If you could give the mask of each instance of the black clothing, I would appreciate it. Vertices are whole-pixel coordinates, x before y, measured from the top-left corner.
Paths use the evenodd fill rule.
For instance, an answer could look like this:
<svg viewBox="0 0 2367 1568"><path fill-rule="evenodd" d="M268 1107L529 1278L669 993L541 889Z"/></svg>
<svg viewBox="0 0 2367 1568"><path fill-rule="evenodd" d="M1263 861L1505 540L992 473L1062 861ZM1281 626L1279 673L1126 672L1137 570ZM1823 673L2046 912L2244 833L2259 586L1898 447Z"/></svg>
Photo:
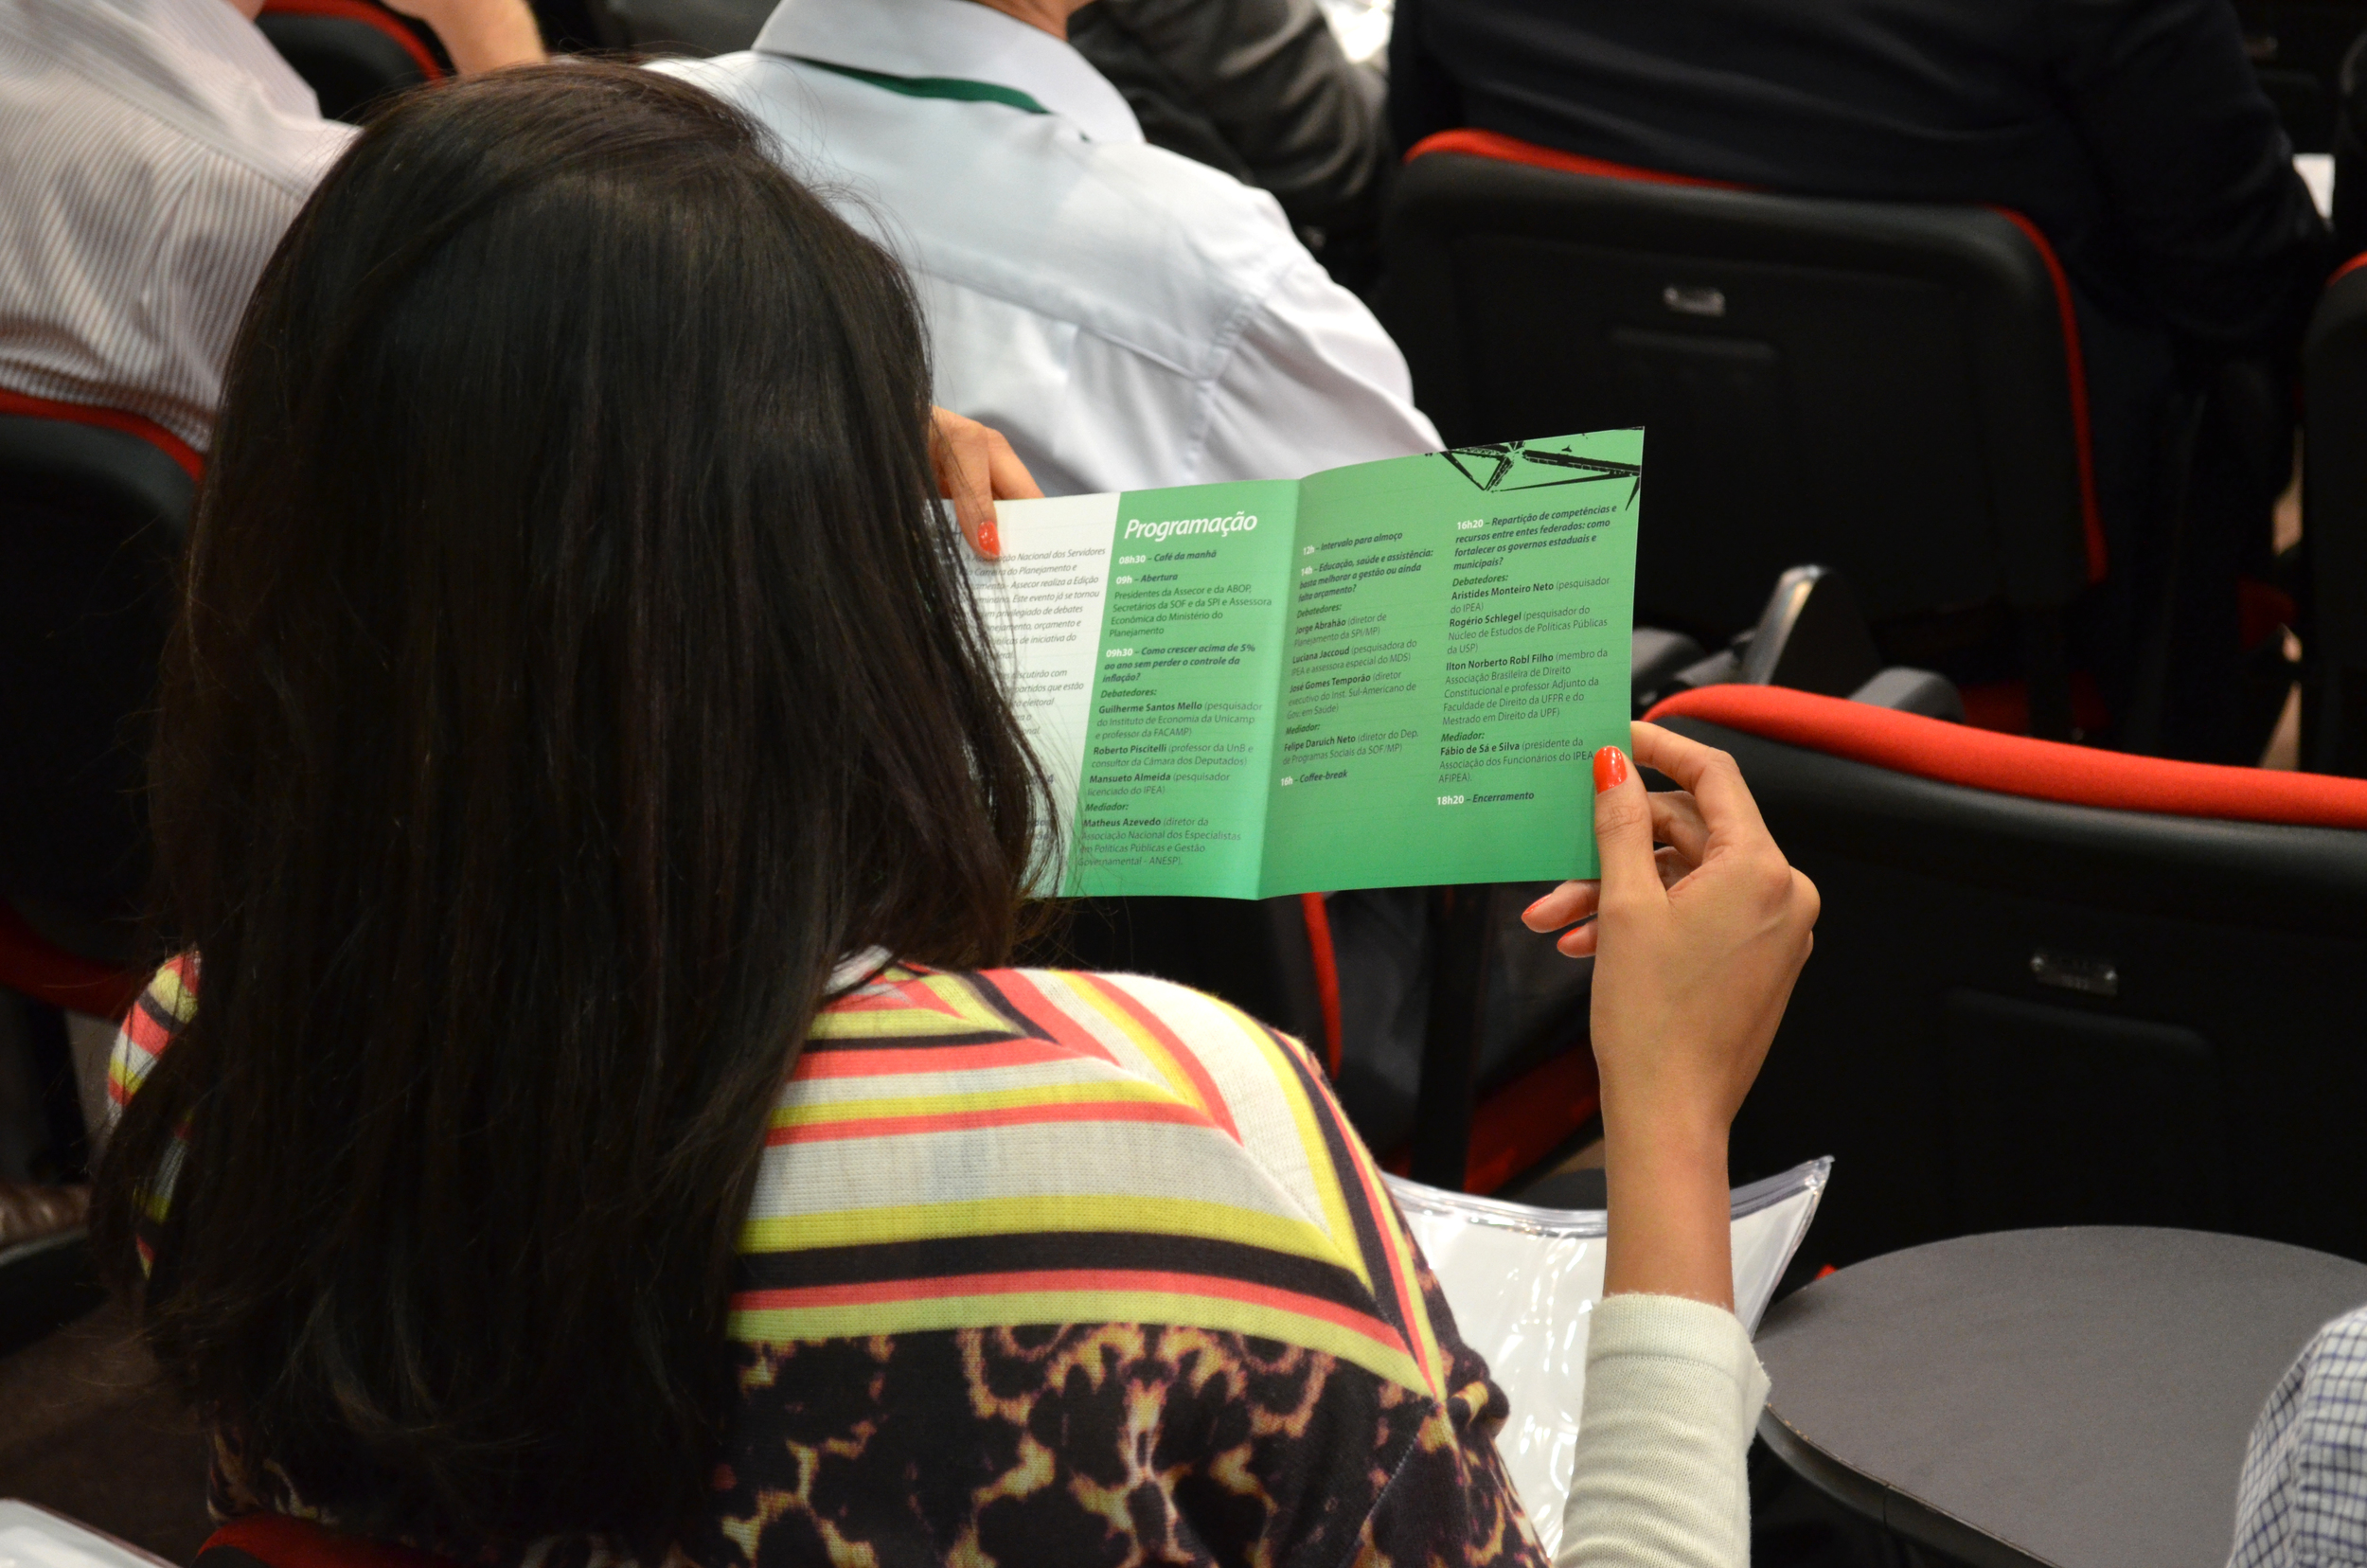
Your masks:
<svg viewBox="0 0 2367 1568"><path fill-rule="evenodd" d="M2328 264L2323 226L2291 161L2291 149L2245 54L2238 21L2227 0L1399 0L1392 46L1392 121L1404 146L1440 129L1468 125L1611 161L1795 193L1874 200L1964 202L2007 205L2036 222L2091 303L2127 321L2161 323L2181 346L2276 359L2289 354Z"/></svg>
<svg viewBox="0 0 2367 1568"><path fill-rule="evenodd" d="M1068 39L1126 98L1150 143L1218 169L1273 194L1309 249L1351 288L1366 281L1394 157L1387 132L1382 78L1346 59L1315 0L1095 0L1069 19Z"/></svg>
<svg viewBox="0 0 2367 1568"><path fill-rule="evenodd" d="M2248 761L2258 753L2237 645L2236 576L2266 574L2270 511L2284 472L2262 480L2240 456L2253 448L2290 451L2290 431L2234 431L2224 365L2247 360L2289 382L2302 333L2334 256L2272 106L2258 86L2228 0L1398 0L1391 54L1392 126L1404 146L1443 129L1470 126L1610 161L1786 193L1863 200L1987 204L2019 211L2045 233L2072 282L2086 368L2098 499L2112 571L2074 630L2117 715L2137 708L2149 647L2168 650L2169 721L2147 743L2179 755ZM2272 424L2289 417L2269 399Z"/></svg>
<svg viewBox="0 0 2367 1568"><path fill-rule="evenodd" d="M2339 74L2340 96L2333 147L2336 173L2332 222L2340 258L2346 259L2367 252L2367 32L2363 32L2344 56Z"/></svg>

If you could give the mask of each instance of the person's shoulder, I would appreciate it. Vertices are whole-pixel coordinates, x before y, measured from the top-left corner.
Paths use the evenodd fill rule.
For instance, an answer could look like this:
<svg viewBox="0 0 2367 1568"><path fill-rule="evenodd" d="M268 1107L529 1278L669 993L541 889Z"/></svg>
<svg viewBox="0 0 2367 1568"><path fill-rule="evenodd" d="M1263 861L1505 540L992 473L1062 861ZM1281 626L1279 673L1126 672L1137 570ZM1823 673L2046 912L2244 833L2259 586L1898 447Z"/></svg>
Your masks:
<svg viewBox="0 0 2367 1568"><path fill-rule="evenodd" d="M1307 254L1272 194L1177 152L1144 142L1095 142L1077 136L1046 137L1085 178L1108 215L1118 220L1117 234L1135 237L1143 251L1195 258L1224 287L1263 294L1282 272Z"/></svg>
<svg viewBox="0 0 2367 1568"><path fill-rule="evenodd" d="M925 278L1063 321L1195 374L1210 374L1252 312L1295 264L1313 265L1272 195L1180 155L1132 140L1094 139L1069 118L990 102L905 95L774 55L751 51L660 67L731 102L766 125L787 168Z"/></svg>
<svg viewBox="0 0 2367 1568"><path fill-rule="evenodd" d="M1037 1065L1059 1060L1142 1077L1170 1092L1183 1094L1195 1070L1213 1076L1298 1079L1313 1066L1300 1043L1219 999L1185 986L1144 974L1070 970L1006 968L963 972L888 963L836 997L815 1019L810 1054L895 1039L902 1050L971 1047L996 1039L1031 1044L1021 1056Z"/></svg>
<svg viewBox="0 0 2367 1568"><path fill-rule="evenodd" d="M177 27L151 26L105 6L44 9L44 36L29 48L38 64L38 89L17 96L16 115L68 128L70 134L33 140L69 153L78 168L119 180L134 166L150 166L161 183L258 183L300 203L357 133L356 128L320 116L308 89L252 27L235 16L214 17L208 9L172 18Z"/></svg>
<svg viewBox="0 0 2367 1568"><path fill-rule="evenodd" d="M1259 1335L1333 1353L1405 1388L1441 1399L1444 1360L1417 1279L1416 1253L1387 1200L1379 1173L1324 1087L1321 1071L1298 1043L1217 998L1150 976L1063 970L1001 969L958 972L887 964L841 992L821 1014L775 1108L740 1250L756 1286L739 1302L737 1333L764 1340L1006 1325L1015 1310L1051 1313L1044 1321L1164 1323ZM824 1292L797 1282L827 1277L841 1281Z"/></svg>
<svg viewBox="0 0 2367 1568"><path fill-rule="evenodd" d="M1241 1186L1295 1208L1315 1192L1361 1187L1363 1157L1324 1085L1322 1070L1298 1042L1214 996L1147 975L1067 970L1009 968L960 972L890 964L838 996L817 1017L781 1102L775 1133L783 1144L861 1136L895 1141L944 1131L1009 1144L1003 1157L1021 1163L1047 1153L1065 1166L1077 1139L1095 1139L1186 1168L1235 1167ZM1057 1122L1064 1131L1057 1145L1039 1148L1039 1130Z"/></svg>

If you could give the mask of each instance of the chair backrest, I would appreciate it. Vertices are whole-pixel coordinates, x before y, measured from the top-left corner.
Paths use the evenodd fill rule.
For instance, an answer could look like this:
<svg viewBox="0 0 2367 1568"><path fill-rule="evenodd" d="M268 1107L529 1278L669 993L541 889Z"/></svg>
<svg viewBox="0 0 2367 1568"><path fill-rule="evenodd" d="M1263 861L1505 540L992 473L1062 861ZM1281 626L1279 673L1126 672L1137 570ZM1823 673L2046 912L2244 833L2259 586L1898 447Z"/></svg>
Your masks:
<svg viewBox="0 0 2367 1568"><path fill-rule="evenodd" d="M241 1515L222 1525L205 1541L190 1568L457 1568L451 1560L408 1547L379 1542L332 1530L316 1523L284 1515L264 1513Z"/></svg>
<svg viewBox="0 0 2367 1568"><path fill-rule="evenodd" d="M269 41L313 90L324 116L357 123L369 104L388 94L448 75L433 52L399 16L370 0L267 0L256 21Z"/></svg>
<svg viewBox="0 0 2367 1568"><path fill-rule="evenodd" d="M2069 288L2038 230L2013 213L1976 207L1883 205L1761 194L1579 158L1484 133L1459 130L1415 148L1392 203L1378 310L1411 362L1417 400L1454 446L1640 423L1646 428L1649 479L1638 554L1637 618L1718 640L1752 624L1773 577L1801 560L1846 571L1875 620L2001 600L2020 610L2058 611L2105 567L2086 431L2085 381Z"/></svg>
<svg viewBox="0 0 2367 1568"><path fill-rule="evenodd" d="M2360 255L2337 272L2325 290L2305 341L2304 547L2309 562L2310 593L2303 757L2307 767L2357 776L2367 775L2367 255Z"/></svg>
<svg viewBox="0 0 2367 1568"><path fill-rule="evenodd" d="M2151 1223L2240 1232L2367 1259L2367 1143L2357 1123L2367 1096L2367 1050L2360 1049L2360 976L2367 973L2367 781L2164 761L2012 737L1777 687L1706 687L1660 704L1651 718L1735 755L1779 844L1824 895L1816 944L1762 1076L1734 1131L1735 1174L1744 1180L1824 1152L1837 1156L1833 1184L1811 1242L1819 1262L1847 1261L1951 1235L2037 1224Z"/></svg>
<svg viewBox="0 0 2367 1568"><path fill-rule="evenodd" d="M2331 218L2337 241L2348 255L2367 248L2367 30L2355 37L2338 70L2338 109L2333 146L2334 189Z"/></svg>
<svg viewBox="0 0 2367 1568"><path fill-rule="evenodd" d="M592 18L609 45L656 53L706 57L750 47L773 8L774 0L590 0Z"/></svg>
<svg viewBox="0 0 2367 1568"><path fill-rule="evenodd" d="M169 609L172 574L186 538L201 458L178 437L136 415L0 393L0 556L9 566L0 577L0 894L36 895L86 910L128 897L142 877L145 831L135 794L143 773L138 721L151 702Z"/></svg>

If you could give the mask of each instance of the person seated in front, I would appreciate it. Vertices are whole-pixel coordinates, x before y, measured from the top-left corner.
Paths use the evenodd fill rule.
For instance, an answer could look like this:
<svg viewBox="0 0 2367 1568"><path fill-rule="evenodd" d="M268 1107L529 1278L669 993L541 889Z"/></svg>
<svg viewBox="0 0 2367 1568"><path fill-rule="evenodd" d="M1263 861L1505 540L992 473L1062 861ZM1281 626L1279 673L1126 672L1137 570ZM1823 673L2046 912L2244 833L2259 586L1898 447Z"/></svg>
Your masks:
<svg viewBox="0 0 2367 1568"><path fill-rule="evenodd" d="M314 95L254 24L264 0L0 0L0 390L142 415L201 452L208 446L225 353L256 278L312 186L350 141L354 128L321 116ZM526 0L391 0L396 9L428 23L462 74L541 60L544 50Z"/></svg>
<svg viewBox="0 0 2367 1568"><path fill-rule="evenodd" d="M1038 482L1053 495L1301 475L1330 467L1436 449L1436 430L1413 405L1404 358L1369 312L1308 253L1272 195L1147 141L1123 95L1065 41L1066 21L1086 0L780 0L750 52L656 64L739 104L776 134L786 160L910 268L928 326L935 401L1005 433Z"/></svg>
<svg viewBox="0 0 2367 1568"><path fill-rule="evenodd" d="M569 62L417 94L370 126L300 214L241 328L161 700L154 777L164 967L120 1039L97 1230L167 1375L212 1422L220 1510L287 1512L472 1562L929 1563L1540 1561L1491 1442L1506 1402L1467 1345L1362 1146L1302 1046L1210 998L1143 977L1000 968L1052 863L1041 773L1016 726L935 495L923 331L901 271L770 159L760 127L689 85L634 67ZM1818 899L1769 838L1730 757L1642 724L1594 762L1603 880L1557 888L1529 919L1599 965L1593 1004L1609 1149L1611 1235L1564 1561L1733 1565L1748 1557L1743 1457L1766 1385L1732 1309L1725 1138L1809 949ZM1641 764L1687 788L1646 797Z"/></svg>
<svg viewBox="0 0 2367 1568"><path fill-rule="evenodd" d="M2264 713L2238 686L2238 574L2267 577L2272 504L2290 475L2289 433L2253 444L2239 437L2275 431L2292 404L2289 389L2247 401L2269 378L2290 378L2307 319L2333 260L2327 235L2226 0L2023 0L2011 4L1903 0L1398 0L1391 44L1391 120L1401 147L1465 126L1630 167L1797 195L2002 206L2026 217L2050 241L2073 292L2110 576L2085 627L2109 698L2123 705L2138 677L2138 646L2171 570L2182 597L2168 657L2176 689L2166 731L2172 754L2251 763L2287 687L2280 680ZM2173 540L2180 439L2196 444L2186 538ZM2180 433L2207 401L2200 430Z"/></svg>

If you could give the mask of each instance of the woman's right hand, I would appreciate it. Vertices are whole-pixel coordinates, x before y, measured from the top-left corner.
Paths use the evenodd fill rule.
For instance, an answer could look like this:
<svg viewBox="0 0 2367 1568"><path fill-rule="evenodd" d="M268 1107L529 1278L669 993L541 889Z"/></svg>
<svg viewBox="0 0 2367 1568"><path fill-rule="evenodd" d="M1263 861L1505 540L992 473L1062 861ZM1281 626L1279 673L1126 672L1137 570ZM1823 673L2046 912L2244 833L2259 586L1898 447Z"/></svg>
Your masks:
<svg viewBox="0 0 2367 1568"><path fill-rule="evenodd" d="M1559 940L1563 953L1596 955L1592 1006L1593 1042L1600 1078L1611 1215L1605 1289L1678 1294L1732 1306L1726 1144L1728 1129L1761 1065L1811 943L1820 900L1812 882L1790 867L1768 832L1737 767L1726 754L1641 722L1631 731L1635 757L1679 783L1680 791L1651 794L1615 747L1596 753L1594 810L1601 881L1565 883L1523 913L1530 928L1546 932L1594 916Z"/></svg>

